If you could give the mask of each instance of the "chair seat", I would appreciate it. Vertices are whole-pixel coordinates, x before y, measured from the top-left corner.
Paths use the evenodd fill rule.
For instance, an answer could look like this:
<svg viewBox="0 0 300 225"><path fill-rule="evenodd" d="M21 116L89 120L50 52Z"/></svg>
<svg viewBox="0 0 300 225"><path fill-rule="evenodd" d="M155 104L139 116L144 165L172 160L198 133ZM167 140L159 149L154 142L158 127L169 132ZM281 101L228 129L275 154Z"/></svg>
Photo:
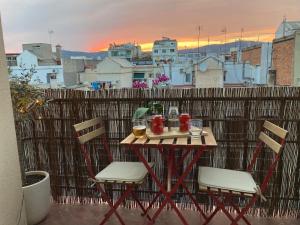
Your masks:
<svg viewBox="0 0 300 225"><path fill-rule="evenodd" d="M143 163L137 162L112 162L95 176L96 180L100 182L107 182L126 183L142 183L148 172L146 168ZM152 165L154 164L150 163L151 167L154 166Z"/></svg>
<svg viewBox="0 0 300 225"><path fill-rule="evenodd" d="M203 186L213 188L237 192L254 194L256 191L257 186L253 178L250 173L241 171L239 171L224 169L208 167L199 167L198 177L198 181L199 185L203 187Z"/></svg>

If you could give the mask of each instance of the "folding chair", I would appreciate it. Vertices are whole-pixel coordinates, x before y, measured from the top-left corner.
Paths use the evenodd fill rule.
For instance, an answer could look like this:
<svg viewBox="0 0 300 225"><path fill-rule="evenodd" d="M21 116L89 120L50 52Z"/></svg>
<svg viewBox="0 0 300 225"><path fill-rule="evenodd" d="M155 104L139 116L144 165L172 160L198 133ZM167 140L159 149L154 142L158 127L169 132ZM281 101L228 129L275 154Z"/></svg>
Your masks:
<svg viewBox="0 0 300 225"><path fill-rule="evenodd" d="M254 204L259 197L263 200L266 201L266 200L262 193L265 192L273 172L276 167L278 161L285 144L286 137L288 132L271 122L265 121L262 130L259 135L255 150L251 161L247 168L247 171L239 171L207 167L199 167L198 176L199 192L207 192L216 204L216 207L212 214L206 217L204 224L208 224L218 211L222 210L227 217L231 220L231 224L237 225L239 220L242 219L249 225L251 224L245 217L246 213ZM261 151L264 146L273 150L275 156L269 167L266 175L260 187L258 186L252 177L251 172ZM237 206L233 200L233 197L243 197L248 200L244 207ZM232 216L225 207L226 203L232 206L237 213L236 217ZM269 136L267 133L280 139L279 143Z"/></svg>
<svg viewBox="0 0 300 225"><path fill-rule="evenodd" d="M137 197L135 193L136 187L142 184L147 176L148 172L146 168L143 163L137 162L113 162L113 160L105 134L105 129L100 118L95 118L72 126L74 126L81 149L83 155L86 163L88 172L89 180L93 181L96 185L97 189L101 194L102 199L107 202L110 207L110 209L106 214L104 218L100 223L101 225L105 223L109 219L111 215L115 214L121 224L124 225L125 224L123 220L117 211L117 208L125 201L127 197L131 195L136 202L142 210L145 215L146 211L145 209ZM99 137L108 156L109 165L99 172L100 173L95 174L92 165L92 161L86 144L90 141L95 139ZM104 184L120 184L125 186L125 190L117 201L113 205L113 202L105 191ZM151 220L149 216L147 214L147 219ZM149 164L152 166L154 165L151 163Z"/></svg>

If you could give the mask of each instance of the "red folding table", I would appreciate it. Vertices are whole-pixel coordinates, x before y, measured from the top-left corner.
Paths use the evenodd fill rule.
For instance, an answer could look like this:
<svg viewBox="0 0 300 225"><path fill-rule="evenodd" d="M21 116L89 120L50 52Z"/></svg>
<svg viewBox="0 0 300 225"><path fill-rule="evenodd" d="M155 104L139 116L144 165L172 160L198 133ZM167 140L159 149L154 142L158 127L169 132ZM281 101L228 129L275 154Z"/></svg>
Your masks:
<svg viewBox="0 0 300 225"><path fill-rule="evenodd" d="M179 217L183 224L188 225L186 220L172 199L179 187L182 187L205 219L206 219L206 216L202 210L194 197L185 184L185 180L205 150L213 148L217 146L217 144L211 129L207 127L202 128L208 133L201 138L195 139L187 137L175 138L149 140L146 136L138 139L132 134L125 138L120 144L129 147L136 154L140 161L144 163L152 178L158 186L160 191L154 198L147 209L146 212L152 207L160 195L164 195L165 198L153 216L149 224L153 224L165 206L169 203ZM162 183L155 173L148 161L144 156L142 152L145 148L150 150L155 149L159 151L167 161L167 167L168 171L167 178L167 182ZM175 150L179 148L182 152L181 156L176 163L175 156ZM188 155L192 152L194 154L190 161L188 161ZM183 167L183 171L179 175L177 168ZM176 182L172 184L172 177L176 177Z"/></svg>

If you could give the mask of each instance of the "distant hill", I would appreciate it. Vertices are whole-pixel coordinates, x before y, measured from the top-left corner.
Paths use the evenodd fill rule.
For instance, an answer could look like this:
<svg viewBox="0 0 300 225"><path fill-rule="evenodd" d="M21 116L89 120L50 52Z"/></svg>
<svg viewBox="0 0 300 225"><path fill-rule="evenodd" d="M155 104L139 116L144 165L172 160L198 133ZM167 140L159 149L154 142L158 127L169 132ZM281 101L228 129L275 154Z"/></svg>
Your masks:
<svg viewBox="0 0 300 225"><path fill-rule="evenodd" d="M223 44L218 44L203 46L199 48L200 53L204 52L209 53L216 53L216 54L220 53L224 53L226 48L226 52L230 52L230 48L236 47L240 47L243 48L261 44L264 42L246 41L238 41L236 42L229 43ZM69 58L72 56L84 56L90 58L96 59L99 57L103 59L107 56L107 51L95 52L85 52L77 51L63 50L62 53L63 58ZM197 53L198 52L198 48L193 48L191 49L185 49L179 50L179 53L189 53L193 52Z"/></svg>
<svg viewBox="0 0 300 225"><path fill-rule="evenodd" d="M199 48L200 53L204 52L209 53L216 53L216 54L220 53L224 53L225 51L228 52L230 51L230 48L239 47L244 48L256 45L259 45L263 43L264 42L246 41L236 41L238 42L234 42L223 44L215 44L211 45L203 46ZM198 52L198 48L191 48L193 49L189 49L179 50L180 53L196 53Z"/></svg>

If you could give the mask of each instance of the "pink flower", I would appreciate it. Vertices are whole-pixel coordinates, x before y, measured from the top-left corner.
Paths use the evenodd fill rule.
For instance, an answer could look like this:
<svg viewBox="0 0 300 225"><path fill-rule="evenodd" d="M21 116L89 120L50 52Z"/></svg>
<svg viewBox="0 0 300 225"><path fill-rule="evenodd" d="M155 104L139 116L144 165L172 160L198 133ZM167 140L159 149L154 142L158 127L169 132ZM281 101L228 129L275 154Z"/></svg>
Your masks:
<svg viewBox="0 0 300 225"><path fill-rule="evenodd" d="M153 80L153 85L159 85L161 83L169 81L171 79L165 74L157 74L156 76L157 78Z"/></svg>
<svg viewBox="0 0 300 225"><path fill-rule="evenodd" d="M148 88L148 86L146 82L145 81L141 81L137 80L135 82L134 80L132 87L135 88L140 89L144 88Z"/></svg>

